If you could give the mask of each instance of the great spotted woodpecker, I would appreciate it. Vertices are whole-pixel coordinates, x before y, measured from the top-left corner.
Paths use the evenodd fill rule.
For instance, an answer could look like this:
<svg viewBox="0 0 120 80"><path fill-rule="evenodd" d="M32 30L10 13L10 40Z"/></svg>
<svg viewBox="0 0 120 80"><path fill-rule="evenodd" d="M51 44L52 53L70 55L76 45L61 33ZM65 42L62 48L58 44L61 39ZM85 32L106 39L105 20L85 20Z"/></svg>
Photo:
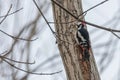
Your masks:
<svg viewBox="0 0 120 80"><path fill-rule="evenodd" d="M76 40L78 44L79 46L80 44L80 48L81 47L83 51L81 52L83 52L82 55L83 59L85 60L89 60L90 54L89 55L90 44L88 31L87 31L85 23L81 22L83 23L78 24L77 27L78 29L76 33Z"/></svg>

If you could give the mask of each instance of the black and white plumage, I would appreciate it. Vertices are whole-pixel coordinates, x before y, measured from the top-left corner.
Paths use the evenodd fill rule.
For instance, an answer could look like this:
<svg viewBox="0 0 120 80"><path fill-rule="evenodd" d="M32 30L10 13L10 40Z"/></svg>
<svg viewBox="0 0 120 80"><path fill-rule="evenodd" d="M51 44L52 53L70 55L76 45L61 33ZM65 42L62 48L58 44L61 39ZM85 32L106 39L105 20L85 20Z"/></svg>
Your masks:
<svg viewBox="0 0 120 80"><path fill-rule="evenodd" d="M83 60L88 60L89 62L90 53L89 55L90 43L89 38L89 34L86 28L85 24L84 24L80 23L82 24L77 25L78 29L76 33L76 40L78 44L79 45L80 45L83 51L82 56L83 56Z"/></svg>
<svg viewBox="0 0 120 80"><path fill-rule="evenodd" d="M90 44L89 39L89 35L87 29L84 27L87 27L83 24L79 24L78 26L77 24L78 29L76 35L76 40L78 44L85 48L88 48L89 50Z"/></svg>

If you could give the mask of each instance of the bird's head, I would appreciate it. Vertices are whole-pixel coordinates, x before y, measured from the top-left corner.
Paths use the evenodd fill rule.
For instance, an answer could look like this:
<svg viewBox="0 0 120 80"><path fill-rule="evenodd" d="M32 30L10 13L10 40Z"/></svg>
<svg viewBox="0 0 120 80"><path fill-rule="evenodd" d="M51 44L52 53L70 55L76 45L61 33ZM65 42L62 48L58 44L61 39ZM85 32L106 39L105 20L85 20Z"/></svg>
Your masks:
<svg viewBox="0 0 120 80"><path fill-rule="evenodd" d="M86 24L83 22L79 22L81 23L77 23L77 28L82 29L80 28L85 28Z"/></svg>

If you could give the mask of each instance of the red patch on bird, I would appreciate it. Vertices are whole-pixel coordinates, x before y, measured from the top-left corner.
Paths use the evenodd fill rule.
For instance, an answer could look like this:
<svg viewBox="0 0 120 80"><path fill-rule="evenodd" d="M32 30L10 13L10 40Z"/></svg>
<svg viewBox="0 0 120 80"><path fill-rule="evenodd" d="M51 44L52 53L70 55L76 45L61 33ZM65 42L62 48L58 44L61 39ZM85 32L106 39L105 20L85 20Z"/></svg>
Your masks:
<svg viewBox="0 0 120 80"><path fill-rule="evenodd" d="M81 24L85 26L87 24L85 22L81 22Z"/></svg>

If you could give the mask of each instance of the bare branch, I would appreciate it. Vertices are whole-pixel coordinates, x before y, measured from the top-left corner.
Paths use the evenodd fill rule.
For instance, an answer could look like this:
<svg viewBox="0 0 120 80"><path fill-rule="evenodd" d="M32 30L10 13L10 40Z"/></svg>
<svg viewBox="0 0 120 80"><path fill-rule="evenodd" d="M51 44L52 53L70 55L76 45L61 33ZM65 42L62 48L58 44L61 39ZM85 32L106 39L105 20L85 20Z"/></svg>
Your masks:
<svg viewBox="0 0 120 80"><path fill-rule="evenodd" d="M53 34L55 38L61 41L63 41L67 43L72 44L59 38L53 30L50 25L46 18L37 4L35 0L33 0L34 3L43 17L48 26Z"/></svg>
<svg viewBox="0 0 120 80"><path fill-rule="evenodd" d="M35 60L34 62L24 62L18 61L8 58L4 56L0 56L0 58L3 58L17 63L28 64L35 64Z"/></svg>
<svg viewBox="0 0 120 80"><path fill-rule="evenodd" d="M120 32L120 30L117 30L108 28L101 26L100 26L96 24L91 23L80 19L74 15L66 9L60 5L60 4L53 0L51 0L51 1L61 8L69 14L76 19L81 22L83 22L91 26L101 29L111 32L111 30L114 32Z"/></svg>
<svg viewBox="0 0 120 80"><path fill-rule="evenodd" d="M104 0L106 1L103 1L99 3L88 9L82 13L77 17L79 17L83 15L83 18L87 13L87 12L95 8L104 3L108 1L109 0ZM50 22L48 23L55 24L53 23L60 24L68 24L76 21L78 20L72 20L74 21L66 22L57 23L55 22ZM80 17L79 19L81 19Z"/></svg>
<svg viewBox="0 0 120 80"><path fill-rule="evenodd" d="M2 54L7 53L7 51L5 51L1 53L0 56L1 60L3 58L17 63L28 64L35 64L35 60L34 62L23 62L14 60L1 55Z"/></svg>
<svg viewBox="0 0 120 80"><path fill-rule="evenodd" d="M23 8L20 9L15 11L15 12L9 14L9 13L12 8L12 3L6 15L4 16L0 16L0 18L3 17L5 17L1 20L0 24L6 19L8 15L11 15L23 9ZM1 30L0 31L1 32L14 39L17 39L27 41L35 41L37 39L39 38L36 38L32 40L21 38L15 37L11 35L10 35L7 33Z"/></svg>
<svg viewBox="0 0 120 80"><path fill-rule="evenodd" d="M104 0L106 1L103 1L90 8L82 13L77 17L79 17L85 13L86 13L91 10L95 8L104 3L108 1L109 0Z"/></svg>
<svg viewBox="0 0 120 80"><path fill-rule="evenodd" d="M47 22L50 24L56 24L54 23L59 24L67 24L75 22L77 20L72 20L74 21L64 22L58 22L60 23L56 22ZM83 14L82 18L86 16L85 15L87 14L87 12Z"/></svg>
<svg viewBox="0 0 120 80"><path fill-rule="evenodd" d="M62 70L56 72L48 73L35 73L27 71L15 66L15 65L2 58L3 60L4 61L14 68L21 71L31 74L40 75L52 75L62 72Z"/></svg>
<svg viewBox="0 0 120 80"><path fill-rule="evenodd" d="M119 36L116 34L111 30L111 33L115 36L120 39L120 36Z"/></svg>
<svg viewBox="0 0 120 80"><path fill-rule="evenodd" d="M6 19L9 13L12 8L12 4L11 3L9 10L8 9L7 13L1 21L0 24Z"/></svg>
<svg viewBox="0 0 120 80"><path fill-rule="evenodd" d="M40 9L35 0L33 0L34 3L39 11L43 17L48 26L54 35L56 35L53 33L55 33L51 27L49 23Z"/></svg>
<svg viewBox="0 0 120 80"><path fill-rule="evenodd" d="M7 16L14 14L22 10L24 8L21 8L13 12L8 14ZM7 15L2 15L4 16L0 16L0 18L2 18L6 16Z"/></svg>
<svg viewBox="0 0 120 80"><path fill-rule="evenodd" d="M0 30L0 32L4 33L5 34L13 39L18 40L30 41L34 41L38 39L39 38L32 39L32 40L21 38L13 36L7 33L2 30Z"/></svg>

